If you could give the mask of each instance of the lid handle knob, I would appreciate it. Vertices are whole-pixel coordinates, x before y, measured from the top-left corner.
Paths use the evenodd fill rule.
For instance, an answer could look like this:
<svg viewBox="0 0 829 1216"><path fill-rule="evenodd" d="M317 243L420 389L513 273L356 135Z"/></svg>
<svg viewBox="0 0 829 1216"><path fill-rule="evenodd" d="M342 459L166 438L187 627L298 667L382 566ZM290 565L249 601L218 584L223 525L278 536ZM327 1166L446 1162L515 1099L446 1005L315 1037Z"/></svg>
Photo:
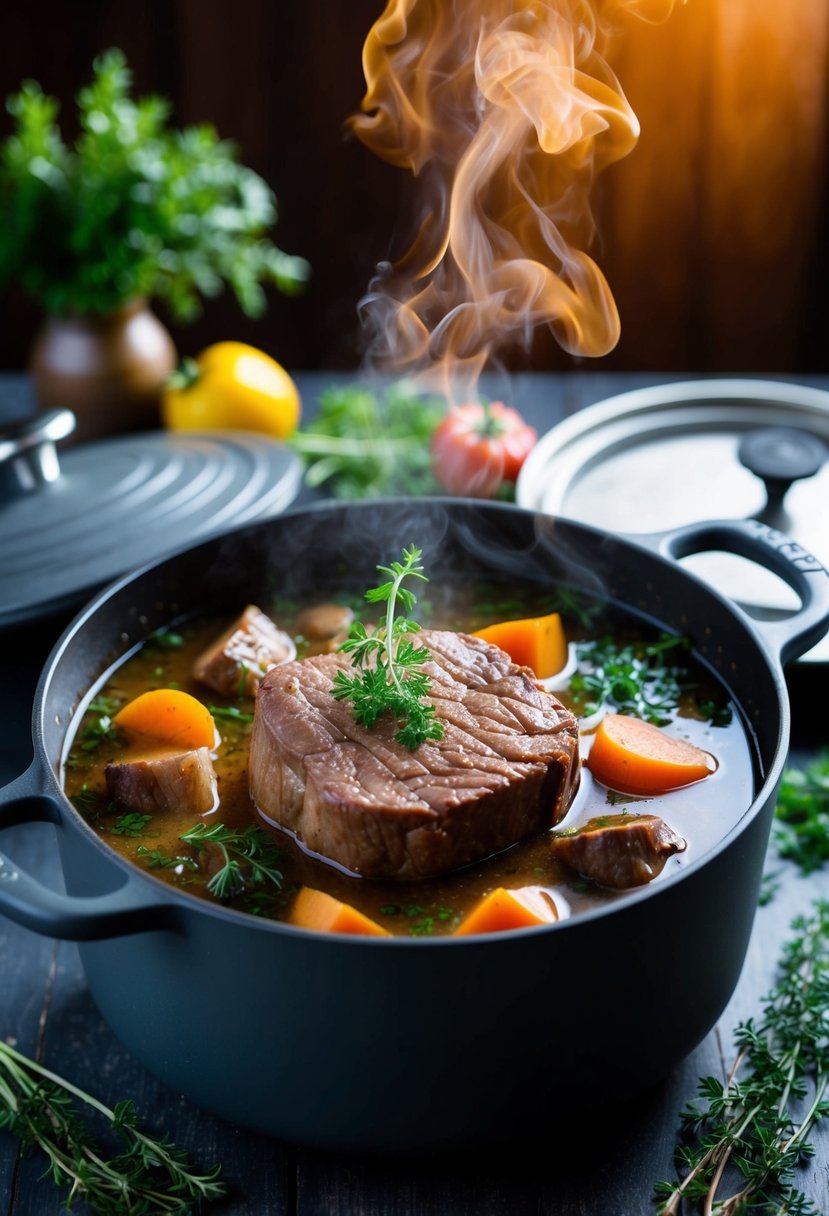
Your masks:
<svg viewBox="0 0 829 1216"><path fill-rule="evenodd" d="M0 501L15 497L57 480L60 474L56 443L72 434L76 424L75 416L69 409L56 409L36 416L0 433Z"/></svg>
<svg viewBox="0 0 829 1216"><path fill-rule="evenodd" d="M829 455L826 445L820 438L802 430L790 427L766 427L748 433L741 439L738 449L738 458L745 467L764 481L770 499L781 500L794 481L811 477L819 471Z"/></svg>

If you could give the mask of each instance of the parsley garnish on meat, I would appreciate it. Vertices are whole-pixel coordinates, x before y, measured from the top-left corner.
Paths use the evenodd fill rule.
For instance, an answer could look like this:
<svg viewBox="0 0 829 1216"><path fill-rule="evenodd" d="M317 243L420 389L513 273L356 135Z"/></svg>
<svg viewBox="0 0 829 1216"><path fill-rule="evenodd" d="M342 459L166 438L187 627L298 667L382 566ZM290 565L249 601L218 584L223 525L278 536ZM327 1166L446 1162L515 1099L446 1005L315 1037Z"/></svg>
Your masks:
<svg viewBox="0 0 829 1216"><path fill-rule="evenodd" d="M443 724L435 718L434 706L425 700L432 685L421 667L430 657L427 649L415 647L409 636L419 631L419 624L406 616L396 616L398 601L406 612L411 612L416 602L414 593L402 585L404 579L411 578L427 581L420 563L422 550L412 546L402 552L403 561L377 567L379 572L388 576L388 580L364 593L368 603L387 603L385 621L371 634L360 621L353 622L348 638L338 649L352 655L352 664L359 674L350 675L341 670L337 672L331 690L335 699L352 701L355 720L371 730L383 714L393 715L401 723L395 739L412 750L428 739L443 738Z"/></svg>

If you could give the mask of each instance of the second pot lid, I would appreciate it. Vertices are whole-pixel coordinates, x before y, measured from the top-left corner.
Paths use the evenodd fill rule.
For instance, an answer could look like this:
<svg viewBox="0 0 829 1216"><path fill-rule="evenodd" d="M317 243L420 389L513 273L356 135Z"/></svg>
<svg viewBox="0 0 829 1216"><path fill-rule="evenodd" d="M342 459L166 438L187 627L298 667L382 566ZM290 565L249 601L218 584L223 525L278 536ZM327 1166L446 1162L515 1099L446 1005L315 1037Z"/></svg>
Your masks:
<svg viewBox="0 0 829 1216"><path fill-rule="evenodd" d="M786 533L829 566L829 392L794 384L737 379L665 384L625 393L583 409L543 435L523 466L517 485L518 504L622 533L651 533L707 519L757 517ZM725 553L707 553L684 559L682 563L758 617L782 616L797 608L797 597L780 579L753 563ZM803 657L810 661L829 661L829 636Z"/></svg>
<svg viewBox="0 0 829 1216"><path fill-rule="evenodd" d="M282 444L263 435L234 432L177 433L153 432L91 442L56 454L55 442L71 432L74 422L67 410L39 416L0 439L0 627L27 622L82 602L95 588L169 551L231 526L276 515L288 507L299 490L302 468L299 458Z"/></svg>

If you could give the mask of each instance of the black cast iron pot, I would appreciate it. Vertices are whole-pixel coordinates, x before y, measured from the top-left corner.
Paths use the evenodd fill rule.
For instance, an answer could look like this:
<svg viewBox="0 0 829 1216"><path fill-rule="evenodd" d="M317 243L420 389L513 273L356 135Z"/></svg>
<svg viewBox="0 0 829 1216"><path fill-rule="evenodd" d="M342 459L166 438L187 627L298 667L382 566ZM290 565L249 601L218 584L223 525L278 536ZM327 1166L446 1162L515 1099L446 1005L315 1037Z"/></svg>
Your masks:
<svg viewBox="0 0 829 1216"><path fill-rule="evenodd" d="M699 525L642 544L499 504L422 500L336 506L295 512L188 549L116 583L90 604L60 638L41 678L34 711L35 760L29 771L0 794L0 827L31 819L57 824L67 894L53 893L0 855L0 911L38 932L77 940L91 990L104 1016L129 1049L168 1085L231 1120L288 1140L346 1149L386 1151L456 1147L503 1139L521 1110L521 1126L543 1125L574 1095L631 1095L663 1076L702 1039L724 1009L738 980L753 922L774 800L788 745L789 715L781 663L812 646L829 625L829 577L815 558L758 522ZM371 586L376 565L412 542L422 545L431 579L500 575L513 582L562 579L606 594L646 620L692 636L699 659L717 671L739 705L756 749L757 796L719 847L681 872L628 895L611 907L543 928L464 939L373 939L311 933L228 910L173 889L116 855L85 823L61 791L58 773L74 713L105 668L154 629L190 611L232 611L277 589L290 597L340 579ZM779 574L800 594L801 608L793 617L760 626L675 563L676 557L712 548L741 553Z"/></svg>

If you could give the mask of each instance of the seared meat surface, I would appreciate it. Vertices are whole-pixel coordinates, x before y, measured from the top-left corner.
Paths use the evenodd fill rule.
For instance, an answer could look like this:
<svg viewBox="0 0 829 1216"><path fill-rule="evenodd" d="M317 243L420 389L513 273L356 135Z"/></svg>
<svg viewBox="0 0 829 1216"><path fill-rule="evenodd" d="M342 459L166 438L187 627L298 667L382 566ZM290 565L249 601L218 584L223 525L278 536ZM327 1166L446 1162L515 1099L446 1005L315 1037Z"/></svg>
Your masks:
<svg viewBox="0 0 829 1216"><path fill-rule="evenodd" d="M205 651L197 659L193 668L194 678L224 696L255 695L264 674L273 666L294 659L296 655L296 648L291 637L280 629L256 605L248 605L238 620Z"/></svg>
<svg viewBox="0 0 829 1216"><path fill-rule="evenodd" d="M203 747L193 750L166 750L107 764L105 771L107 790L111 798L129 809L151 814L175 811L199 814L212 810L217 805L217 781L209 749Z"/></svg>
<svg viewBox="0 0 829 1216"><path fill-rule="evenodd" d="M554 858L601 886L612 889L624 889L642 885L650 881L660 873L669 857L686 849L686 842L659 817L649 814L639 815L622 814L596 817L587 821L584 826L554 835L551 847Z"/></svg>
<svg viewBox="0 0 829 1216"><path fill-rule="evenodd" d="M444 727L444 739L421 744L413 753L395 740L398 722L384 718L370 731L355 722L350 706L331 697L330 689L337 669L351 669L348 655L325 654L273 668L261 682L254 720L250 757L250 789L255 804L268 819L292 831L306 848L362 876L412 879L445 873L505 848L556 823L565 814L578 783L578 727L573 715L537 683L530 669L516 666L503 651L481 639L457 633L425 630L417 635L432 657L423 667L433 684L430 698Z"/></svg>

